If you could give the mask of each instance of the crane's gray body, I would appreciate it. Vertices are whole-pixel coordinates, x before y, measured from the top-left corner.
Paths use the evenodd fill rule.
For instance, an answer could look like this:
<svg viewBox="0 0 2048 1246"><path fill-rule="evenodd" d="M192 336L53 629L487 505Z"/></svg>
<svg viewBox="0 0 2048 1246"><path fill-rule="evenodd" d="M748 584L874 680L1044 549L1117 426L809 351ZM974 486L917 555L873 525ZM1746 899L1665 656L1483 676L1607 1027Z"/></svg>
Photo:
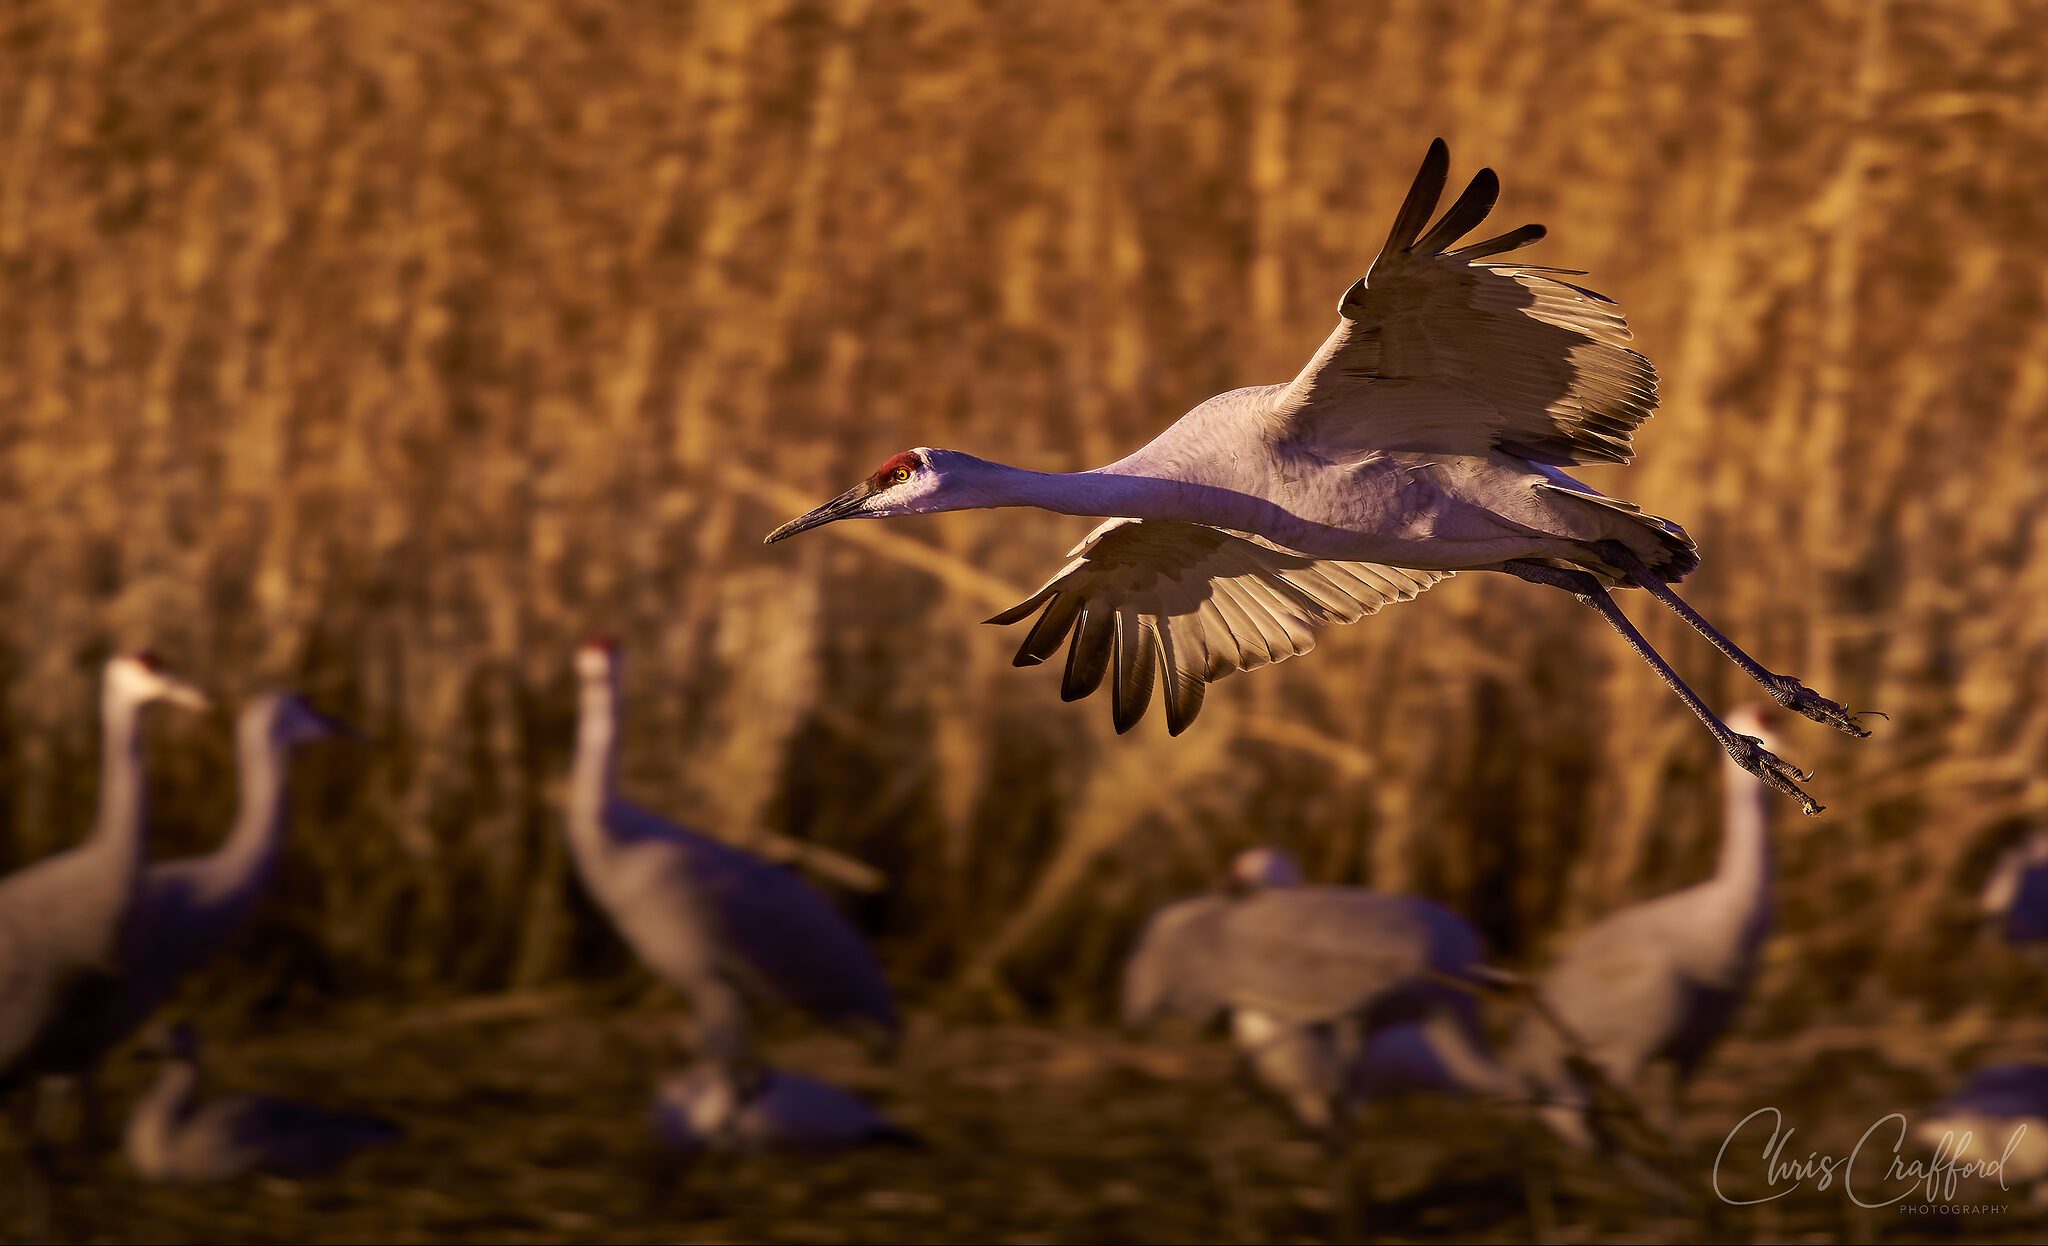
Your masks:
<svg viewBox="0 0 2048 1246"><path fill-rule="evenodd" d="M287 1177L309 1176L333 1170L363 1149L396 1141L402 1132L388 1120L368 1115L332 1111L302 1103L248 1093L200 1098L201 1071L195 1043L188 1036L136 1104L124 1134L124 1152L137 1174L146 1180L169 1182L225 1181L256 1173Z"/></svg>
<svg viewBox="0 0 2048 1246"><path fill-rule="evenodd" d="M1469 1091L1502 1087L1500 1071L1487 1055L1470 983L1476 984L1483 965L1483 943L1463 917L1429 900L1334 886L1297 886L1240 896L1204 895L1164 907L1149 923L1125 971L1124 1014L1127 1024L1142 1025L1172 1014L1203 1022L1224 1010L1230 1014L1233 1035L1258 1079L1311 1127L1329 1129L1369 1094L1370 1076L1364 1065L1376 1036L1407 1030L1434 1055L1449 1081Z"/></svg>
<svg viewBox="0 0 2048 1246"><path fill-rule="evenodd" d="M700 1055L730 1066L749 1059L748 997L786 1002L828 1021L847 1023L891 1039L899 1028L892 993L869 947L825 897L793 872L703 834L677 826L617 798L613 776L617 728L617 691L610 654L579 653L582 704L567 823L572 857L585 885L645 966L689 996L699 1029Z"/></svg>

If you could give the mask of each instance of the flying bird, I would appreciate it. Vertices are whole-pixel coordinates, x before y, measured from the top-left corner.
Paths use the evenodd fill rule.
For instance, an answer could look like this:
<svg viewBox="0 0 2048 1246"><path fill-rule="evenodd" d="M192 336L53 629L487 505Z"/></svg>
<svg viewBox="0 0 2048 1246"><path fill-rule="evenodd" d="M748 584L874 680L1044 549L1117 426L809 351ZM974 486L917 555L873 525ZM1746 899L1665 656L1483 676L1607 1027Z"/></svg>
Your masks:
<svg viewBox="0 0 2048 1246"><path fill-rule="evenodd" d="M164 1045L165 1064L155 1083L138 1099L125 1132L124 1149L132 1168L145 1180L164 1182L224 1181L255 1173L287 1177L311 1176L337 1168L362 1149L397 1141L403 1133L396 1125L379 1117L328 1110L304 1103L250 1094L235 1094L206 1099L200 1096L202 1073L197 1036L182 1025L171 1031Z"/></svg>
<svg viewBox="0 0 2048 1246"><path fill-rule="evenodd" d="M584 884L646 967L688 995L696 1024L699 1057L730 1071L751 1065L749 999L771 998L888 1040L899 1032L893 995L868 945L826 898L793 872L703 833L676 825L625 802L615 790L622 656L615 641L586 642L575 654L581 708L571 776L567 828L571 855Z"/></svg>
<svg viewBox="0 0 2048 1246"><path fill-rule="evenodd" d="M1448 150L1433 142L1380 254L1339 301L1339 323L1293 381L1233 390L1201 403L1135 454L1101 468L1068 474L1023 470L954 450L918 447L893 456L850 490L768 534L769 544L836 520L1016 506L1107 518L1038 592L989 621L1008 625L1038 615L1015 656L1018 666L1041 664L1067 645L1063 698L1081 699L1108 680L1116 729L1135 726L1161 682L1169 732L1179 734L1196 719L1208 682L1308 652L1320 627L1353 621L1417 595L1459 570L1494 570L1572 593L1616 628L1742 767L1815 814L1821 808L1795 782L1810 777L1726 724L1686 685L1613 602L1610 587L1640 587L1685 619L1783 706L1857 737L1869 734L1844 706L1760 665L1683 601L1670 587L1699 565L1695 545L1679 525L1597 492L1564 472L1571 465L1628 462L1633 432L1656 407L1656 375L1612 301L1571 281L1580 271L1495 260L1544 236L1538 224L1458 247L1488 215L1500 192L1496 174L1483 168L1434 225L1429 222L1447 181Z"/></svg>
<svg viewBox="0 0 2048 1246"><path fill-rule="evenodd" d="M210 703L197 689L168 673L154 654L138 652L118 655L107 662L102 679L101 710L103 741L98 815L93 830L83 844L0 879L0 1095L62 1062L65 1052L61 1025L71 1011L100 990L118 973L123 942L147 856L147 824L141 719L146 706L161 701L203 711Z"/></svg>

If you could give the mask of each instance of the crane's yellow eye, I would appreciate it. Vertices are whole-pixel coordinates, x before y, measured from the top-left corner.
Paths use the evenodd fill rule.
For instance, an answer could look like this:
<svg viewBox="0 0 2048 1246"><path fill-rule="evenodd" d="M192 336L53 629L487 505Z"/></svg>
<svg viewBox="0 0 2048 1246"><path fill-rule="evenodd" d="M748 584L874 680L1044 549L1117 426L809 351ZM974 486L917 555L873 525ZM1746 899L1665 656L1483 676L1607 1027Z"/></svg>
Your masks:
<svg viewBox="0 0 2048 1246"><path fill-rule="evenodd" d="M892 475L895 482L900 484L907 482L911 479L912 473L911 469L906 466L899 466L893 471Z"/></svg>

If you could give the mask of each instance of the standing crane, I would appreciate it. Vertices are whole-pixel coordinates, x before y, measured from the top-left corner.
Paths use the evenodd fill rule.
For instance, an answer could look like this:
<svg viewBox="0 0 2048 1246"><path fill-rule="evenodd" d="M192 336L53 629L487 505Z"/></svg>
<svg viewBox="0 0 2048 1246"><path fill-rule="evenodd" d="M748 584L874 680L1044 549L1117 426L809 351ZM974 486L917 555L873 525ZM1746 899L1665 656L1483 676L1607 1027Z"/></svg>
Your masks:
<svg viewBox="0 0 2048 1246"><path fill-rule="evenodd" d="M153 654L139 652L116 655L103 668L101 703L103 744L98 815L86 842L0 880L0 1095L62 1060L62 1023L68 1011L105 989L121 968L120 958L147 851L147 822L142 744L142 714L147 705L161 701L203 711L210 703L197 689L168 673Z"/></svg>
<svg viewBox="0 0 2048 1246"><path fill-rule="evenodd" d="M1109 518L1069 554L1073 560L1027 600L989 621L1008 625L1038 614L1015 656L1017 666L1037 665L1068 646L1062 697L1085 698L1109 678L1114 724L1121 733L1139 722L1163 673L1168 732L1179 734L1197 717L1208 681L1308 652L1319 626L1355 621L1392 602L1407 601L1457 570L1494 570L1569 592L1601 614L1703 723L1739 766L1816 813L1798 769L1724 723L1680 678L1613 602L1609 587L1639 586L1681 616L1784 706L1856 737L1869 734L1843 706L1763 667L1685 603L1670 587L1698 566L1698 552L1682 528L1578 482L1563 467L1630 460L1632 433L1656 407L1656 376L1613 302L1568 280L1575 271L1491 260L1543 237L1535 224L1453 250L1491 212L1500 184L1485 168L1432 226L1428 223L1447 181L1448 148L1433 142L1380 255L1339 301L1340 323L1292 382L1233 390L1203 402L1131 456L1078 474L1027 471L954 450L919 447L897 454L843 494L768 534L769 544L837 520L1014 506Z"/></svg>
<svg viewBox="0 0 2048 1246"><path fill-rule="evenodd" d="M770 1150L827 1151L874 1144L917 1145L915 1136L897 1127L861 1098L835 1085L779 1069L761 1069L753 1087L744 1086L729 1070L710 1063L699 1063L660 1082L653 1111L656 1133L665 1144L688 1155L703 1152L754 1152Z"/></svg>
<svg viewBox="0 0 2048 1246"><path fill-rule="evenodd" d="M614 641L585 643L575 654L581 705L566 824L572 856L585 885L646 968L684 992L692 1005L699 1057L729 1071L749 1067L748 996L785 1001L828 1021L850 1023L893 1040L899 1027L891 990L868 946L825 897L790 871L696 831L677 826L621 800L616 791L621 655Z"/></svg>
<svg viewBox="0 0 2048 1246"><path fill-rule="evenodd" d="M1593 1092L1571 1068L1575 1055L1590 1061L1609 1082L1627 1092L1636 1092L1651 1064L1670 1065L1668 1124L1676 1125L1686 1085L1716 1043L1731 1026L1757 977L1760 954L1771 925L1773 874L1770 820L1766 797L1735 764L1724 764L1723 833L1716 872L1703 883L1617 911L1576 936L1555 963L1537 978L1534 989L1542 1007L1526 1017L1517 1030L1510 1059L1544 1105L1538 1111L1555 1133L1583 1148L1597 1141L1592 1126ZM1736 729L1770 742L1773 733L1762 711L1745 707L1729 716Z"/></svg>
<svg viewBox="0 0 2048 1246"><path fill-rule="evenodd" d="M92 1075L106 1055L135 1032L173 995L185 977L208 962L238 934L271 888L288 828L287 783L291 751L304 744L354 732L315 710L296 693L272 693L253 698L237 716L237 744L240 803L234 823L219 850L205 856L147 866L124 931L117 970L94 984L56 1024L45 1072L75 1076L85 1090L89 1129L96 1109Z"/></svg>
<svg viewBox="0 0 2048 1246"><path fill-rule="evenodd" d="M1239 894L1202 895L1168 905L1153 916L1127 965L1122 999L1125 1023L1137 1027L1175 1014L1199 1022L1226 1011L1235 1040L1260 1082L1279 1096L1306 1126L1329 1135L1360 1100L1354 1089L1359 1057L1376 1033L1418 1025L1464 1085L1506 1089L1505 1081L1484 1048L1467 986L1491 982L1478 935L1461 916L1429 900L1346 887L1262 884L1264 877L1299 875L1291 859L1268 849L1258 858L1240 858L1234 880L1255 885Z"/></svg>
<svg viewBox="0 0 2048 1246"><path fill-rule="evenodd" d="M224 1181L255 1173L285 1177L311 1176L337 1168L362 1149L397 1141L403 1133L395 1124L375 1116L333 1111L294 1101L245 1093L201 1099L202 1070L198 1039L187 1026L172 1029L164 1045L165 1064L154 1084L138 1100L125 1131L124 1150L133 1169L145 1180L164 1182Z"/></svg>

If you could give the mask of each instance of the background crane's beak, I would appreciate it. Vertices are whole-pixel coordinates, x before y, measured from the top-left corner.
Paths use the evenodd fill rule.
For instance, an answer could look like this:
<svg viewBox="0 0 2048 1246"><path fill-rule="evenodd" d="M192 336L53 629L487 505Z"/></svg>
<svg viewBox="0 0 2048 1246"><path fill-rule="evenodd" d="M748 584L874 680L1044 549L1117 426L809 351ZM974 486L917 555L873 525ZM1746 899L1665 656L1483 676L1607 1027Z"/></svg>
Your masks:
<svg viewBox="0 0 2048 1246"><path fill-rule="evenodd" d="M871 482L863 481L826 503L804 515L785 523L766 536L763 544L772 544L813 528L858 514L861 503L875 491Z"/></svg>
<svg viewBox="0 0 2048 1246"><path fill-rule="evenodd" d="M197 712L206 712L212 708L212 700L196 687L181 680L163 676L160 696L163 701Z"/></svg>

